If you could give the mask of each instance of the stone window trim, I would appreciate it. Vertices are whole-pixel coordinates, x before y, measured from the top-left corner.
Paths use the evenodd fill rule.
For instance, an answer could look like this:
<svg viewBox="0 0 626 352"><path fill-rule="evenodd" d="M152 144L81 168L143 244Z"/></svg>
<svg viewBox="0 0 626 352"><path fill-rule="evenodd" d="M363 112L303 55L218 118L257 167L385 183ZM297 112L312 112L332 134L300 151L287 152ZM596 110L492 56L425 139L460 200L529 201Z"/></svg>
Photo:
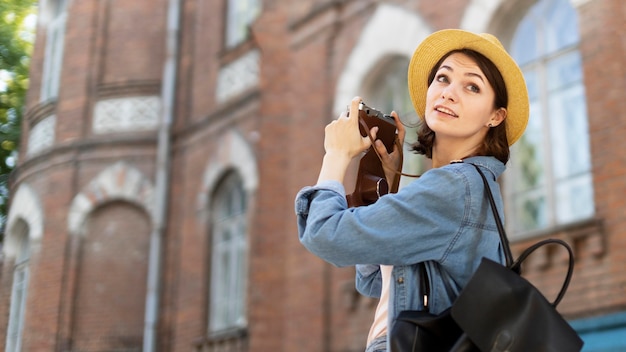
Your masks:
<svg viewBox="0 0 626 352"><path fill-rule="evenodd" d="M209 194L215 187L219 181L221 176L228 170L235 170L241 175L243 183L244 190L249 200L252 201L259 183L259 178L257 161L252 147L239 131L233 129L226 132L220 137L213 152L210 156L205 169L201 188L198 193L196 203L197 219L203 224L209 224L209 219L210 199Z"/></svg>
<svg viewBox="0 0 626 352"><path fill-rule="evenodd" d="M231 129L222 134L207 161L201 186L198 193L196 207L196 217L200 228L208 234L211 216L210 212L212 201L212 193L224 175L233 171L238 173L241 179L241 185L247 200L248 216L254 213L255 194L258 187L259 177L256 158L252 147L237 129ZM208 319L203 319L203 324L207 324L204 335L197 338L193 343L194 351L215 351L226 346L231 347L246 346L248 339L248 331L246 327L241 327L213 332L209 332L208 325ZM207 300L207 313L209 301Z"/></svg>
<svg viewBox="0 0 626 352"><path fill-rule="evenodd" d="M583 257L589 257L596 260L605 256L608 250L607 243L608 242L603 219L598 217L597 217L548 229L536 232L529 236L521 238L516 238L511 240L511 246L514 258L517 258L521 252L533 244L541 240L551 238L560 239L569 244L572 249L575 261ZM533 271L542 271L547 269L555 263L563 262L567 260L567 253L563 248L556 246L544 246L529 256L527 261L529 269Z"/></svg>
<svg viewBox="0 0 626 352"><path fill-rule="evenodd" d="M90 213L99 206L107 202L118 200L122 200L138 206L149 214L152 220L154 212L154 188L150 179L143 175L140 171L124 162L120 161L106 168L97 175L89 184L84 187L80 193L75 196L71 204L68 216L68 230L71 235L77 236L81 236L85 235L85 223Z"/></svg>
<svg viewBox="0 0 626 352"><path fill-rule="evenodd" d="M25 112L24 117L27 122L30 129L40 121L49 116L55 114L57 109L57 105L58 105L56 100L49 100L51 101L41 102L36 104L29 108Z"/></svg>
<svg viewBox="0 0 626 352"><path fill-rule="evenodd" d="M243 56L249 52L253 50L257 50L258 46L253 35L246 40L233 47L229 48L223 47L218 54L220 66L225 66Z"/></svg>
<svg viewBox="0 0 626 352"><path fill-rule="evenodd" d="M364 28L347 60L345 67L340 74L335 87L333 112L335 117L345 110L346 105L362 88L362 83L381 60L391 55L396 56L403 56L410 59L417 44L433 32L426 21L419 15L396 6L381 3L377 8ZM377 50L371 51L371 43L377 43ZM413 33L409 40L406 33ZM385 28L384 32L380 28Z"/></svg>
<svg viewBox="0 0 626 352"><path fill-rule="evenodd" d="M2 253L5 258L15 258L19 249L19 244L15 239L15 234L17 230L16 224L22 221L28 226L28 233L32 248L35 243L39 243L43 235L44 214L42 204L39 196L33 188L27 183L21 183L12 198L13 198L6 222L6 236L2 249Z"/></svg>
<svg viewBox="0 0 626 352"><path fill-rule="evenodd" d="M96 100L119 98L138 96L145 96L160 95L161 91L161 79L156 80L140 80L117 82L112 82L100 84L96 87Z"/></svg>
<svg viewBox="0 0 626 352"><path fill-rule="evenodd" d="M223 351L248 351L249 333L248 328L238 328L225 331L223 331L203 337L198 338L193 341L193 351L196 352Z"/></svg>

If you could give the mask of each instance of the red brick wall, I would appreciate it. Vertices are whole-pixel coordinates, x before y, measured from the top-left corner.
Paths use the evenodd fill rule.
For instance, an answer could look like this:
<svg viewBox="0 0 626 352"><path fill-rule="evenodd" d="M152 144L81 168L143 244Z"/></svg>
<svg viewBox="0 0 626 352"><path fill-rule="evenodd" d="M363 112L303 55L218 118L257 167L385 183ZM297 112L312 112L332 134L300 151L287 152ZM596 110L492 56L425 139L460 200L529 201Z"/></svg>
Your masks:
<svg viewBox="0 0 626 352"><path fill-rule="evenodd" d="M577 268L575 286L568 296L581 303L563 309L571 310L581 315L592 315L626 308L626 299L623 292L626 287L626 274L623 269L626 258L624 254L626 247L626 203L624 195L626 191L626 159L624 154L626 129L626 118L623 113L626 108L626 101L623 96L626 89L624 59L626 52L626 43L623 36L626 31L626 5L623 1L595 0L581 6L579 10L579 22L581 37L581 53L584 64L584 77L588 110L596 211L598 217L603 223L603 232L606 255L594 257L581 252L581 259Z"/></svg>
<svg viewBox="0 0 626 352"><path fill-rule="evenodd" d="M580 51L583 62L583 69L589 125L596 219L592 222L546 234L546 236L562 238L572 245L575 252L576 266L570 287L558 309L571 319L593 316L624 310L626 306L626 299L623 294L626 287L626 276L622 269L626 260L623 254L626 241L625 203L623 195L626 185L623 135L626 131L622 111L626 106L623 93L626 86L625 80L614 77L626 77L626 71L623 66L625 49L622 33L626 32L626 23L623 19L626 12L626 4L618 1L604 0L588 1L577 9L581 40ZM564 251L557 248L553 254L550 249L531 257L527 275L551 300L555 297L565 276L566 265ZM536 240L516 244L518 251Z"/></svg>
<svg viewBox="0 0 626 352"><path fill-rule="evenodd" d="M141 265L133 265L135 270L122 270L125 276L104 280L107 273L121 275L107 269L112 263L101 262L81 249L81 243L68 233L68 211L73 198L105 168L120 160L125 160L149 177L153 176L154 134L139 133L131 143L121 135L92 138L91 133L92 108L100 95L157 94L159 87L163 60L164 28L156 24L165 22L165 2L144 1L124 2L79 1L70 3L65 39L63 68L58 102L45 107L38 101L46 31L38 28L24 128L26 134L45 110L57 115L56 138L57 148L40 157L25 157L27 138L23 138L20 162L13 186L14 192L21 183L29 184L41 199L44 216L43 237L34 246L29 268L30 272L22 351L43 351L66 350L71 347L89 350L112 347L117 342L105 341L107 336L118 333L121 340L130 335L134 346L141 346L145 297L147 245L150 224L141 213L123 206L109 216L125 223L115 233L140 232L141 242L137 246L116 237L114 243L123 247L118 251L137 249L141 258L125 255L115 263L131 265L132 258L139 259ZM7 265L3 274L2 300L0 344L4 347L8 310L4 305L9 300L13 266ZM105 282L116 294L101 301L90 299L87 290ZM111 221L92 224L89 232L96 235L109 227ZM134 309L114 308L115 302L130 304ZM125 331L103 332L102 328L113 326ZM85 309L92 323L84 322ZM102 309L96 314L89 314L89 309ZM108 256L107 261L115 261L115 256ZM123 326L128 321L133 327ZM132 23L132 33L127 30ZM122 18L131 15L132 20Z"/></svg>
<svg viewBox="0 0 626 352"><path fill-rule="evenodd" d="M143 211L127 203L114 202L97 209L89 220L86 229L86 237L81 239L76 291L73 302L74 314L72 321L72 349L90 351L124 349L141 349L143 332L146 297L146 284L150 228L150 222Z"/></svg>
<svg viewBox="0 0 626 352"><path fill-rule="evenodd" d="M200 201L210 190L204 188L206 168L221 149L223 138L233 132L248 143L257 165L259 186L251 196L249 224L249 351L362 351L377 302L354 293L354 268L334 268L308 253L297 240L292 200L299 188L315 182L323 154L323 129L333 117L334 98L338 80L361 33L376 8L376 1L263 1L264 12L253 27L254 40L230 51L222 48L224 1L183 1L172 155L169 207L163 251L163 274L158 341L162 351L188 351L207 335L210 235L206 205ZM131 336L134 344L142 332L145 292L145 264L132 262L133 255L121 255L119 274L107 270L111 259L84 250L105 233L111 224L120 224L114 240L101 240L116 246L115 253L136 249L145 261L150 222L146 213L124 204L97 210L83 242L68 233L68 213L72 200L105 168L122 159L154 183L155 133L91 135L92 108L99 98L159 94L164 56L166 1L71 1L62 85L58 104L46 108L57 113L57 148L39 158L21 158L12 191L25 182L35 189L43 203L44 235L32 254L23 350L36 351L113 348L113 343L105 339L120 320L130 324L119 336ZM626 282L623 272L626 227L622 191L626 186L623 146L625 100L624 41L626 6L621 0L590 0L578 8L591 142L597 222L564 229L546 235L563 238L575 247L577 258L576 276L560 308L570 319L623 310L626 306L623 292ZM218 104L214 95L219 69L255 46L260 49L262 63L259 89L248 90L230 102ZM389 1L410 11L418 11L432 29L458 26L471 0L410 1ZM560 284L564 267L563 256L547 251L536 256L527 268L528 276L552 298ZM24 132L43 109L38 101L44 40L39 29L34 58ZM0 349L5 340L12 271L10 258L4 262L0 282ZM96 293L87 291L102 283L133 299L118 301L112 296L102 300L130 305L118 314L90 300ZM514 244L517 252L535 240ZM123 237L123 233L134 233L138 237ZM125 270L130 275L119 280Z"/></svg>
<svg viewBox="0 0 626 352"><path fill-rule="evenodd" d="M23 338L23 350L41 351L46 350L54 350L59 319L59 310L61 298L61 289L64 279L64 266L67 245L66 226L65 222L67 214L65 207L69 202L69 185L67 181L69 174L64 169L52 169L44 173L40 172L30 177L29 184L35 189L39 190L46 222L40 243L31 243L33 247L29 264L29 275L28 294L26 300L24 331L29 331ZM6 342L3 337L2 343Z"/></svg>

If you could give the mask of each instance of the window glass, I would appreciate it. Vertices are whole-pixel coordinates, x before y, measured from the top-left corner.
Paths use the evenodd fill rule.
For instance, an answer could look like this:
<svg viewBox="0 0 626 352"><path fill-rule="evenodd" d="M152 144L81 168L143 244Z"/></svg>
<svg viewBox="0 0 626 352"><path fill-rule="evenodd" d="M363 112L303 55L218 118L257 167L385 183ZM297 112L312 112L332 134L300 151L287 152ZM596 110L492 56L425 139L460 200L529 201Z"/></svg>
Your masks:
<svg viewBox="0 0 626 352"><path fill-rule="evenodd" d="M249 27L259 14L261 6L261 0L228 0L227 5L226 41L226 47L233 47L249 38Z"/></svg>
<svg viewBox="0 0 626 352"><path fill-rule="evenodd" d="M508 169L510 170L507 174L507 185L512 184L516 186L510 191L509 196L512 200L512 210L516 220L508 223L514 223L513 232L518 232L524 230L534 230L547 226L547 219L541 214L545 214L546 201L544 192L546 176L544 153L544 133L541 123L541 112L540 103L536 100L530 99L530 115L538 118L530 119L524 134L512 148L512 154ZM531 87L535 73L530 71L525 74L530 77L529 82Z"/></svg>
<svg viewBox="0 0 626 352"><path fill-rule="evenodd" d="M60 80L62 63L66 18L67 0L53 0L46 6L49 6L48 11L50 19L47 25L47 30L44 63L42 78L41 97L41 101L54 100L58 95Z"/></svg>
<svg viewBox="0 0 626 352"><path fill-rule="evenodd" d="M548 102L549 104L549 115L553 117L550 121L551 125L552 152L553 156L554 174L557 179L567 178L568 176L589 171L590 161L588 127L587 123L586 108L583 89L581 85L575 85L562 89L558 90L550 94Z"/></svg>
<svg viewBox="0 0 626 352"><path fill-rule="evenodd" d="M582 64L580 54L578 51L572 51L555 58L547 62L547 83L549 92L551 93L560 89L567 89L567 87L580 85L582 78L582 69L581 71Z"/></svg>
<svg viewBox="0 0 626 352"><path fill-rule="evenodd" d="M30 243L28 233L28 227L25 222L21 222L16 227L20 229L16 235L18 238L18 250L16 254L10 305L8 329L7 330L5 352L16 352L21 351L21 338L23 329L25 308L29 275L28 266L30 255Z"/></svg>
<svg viewBox="0 0 626 352"><path fill-rule="evenodd" d="M511 53L523 70L529 92L530 106L530 117L528 126L523 136L512 148L511 161L505 177L507 202L510 206L508 210L508 225L513 235L538 230L585 219L593 216L593 196L587 113L582 72L582 62L577 46L579 39L578 34L577 15L568 0L539 0L529 11L516 29L511 46Z"/></svg>
<svg viewBox="0 0 626 352"><path fill-rule="evenodd" d="M230 329L245 327L247 323L246 316L247 262L247 228L246 215L247 211L246 196L239 177L235 174L229 174L217 187L212 208L212 255L209 324L211 332L217 332Z"/></svg>
<svg viewBox="0 0 626 352"><path fill-rule="evenodd" d="M515 58L519 65L523 65L533 61L539 57L539 50L537 40L539 36L536 32L538 27L533 16L527 15L520 23L514 37L510 51L511 55Z"/></svg>
<svg viewBox="0 0 626 352"><path fill-rule="evenodd" d="M543 22L545 43L545 47L544 51L547 53L552 53L577 44L579 39L577 20L577 14L574 8L570 5L569 0L559 0L557 1L542 1L537 7L538 12L543 12L542 18Z"/></svg>

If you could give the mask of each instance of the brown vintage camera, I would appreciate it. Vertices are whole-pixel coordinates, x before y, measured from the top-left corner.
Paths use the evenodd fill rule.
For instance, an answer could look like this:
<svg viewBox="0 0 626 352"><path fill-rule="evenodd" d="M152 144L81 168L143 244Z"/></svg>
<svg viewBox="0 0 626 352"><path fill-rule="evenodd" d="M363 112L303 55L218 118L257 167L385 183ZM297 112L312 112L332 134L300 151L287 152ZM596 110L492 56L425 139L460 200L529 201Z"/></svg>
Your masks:
<svg viewBox="0 0 626 352"><path fill-rule="evenodd" d="M349 207L356 207L371 204L375 202L382 196L389 193L395 193L399 182L395 182L395 189L390 189L385 174L380 157L377 153L373 145L361 159L359 165L354 192L346 196ZM376 138L381 140L385 146L388 153L392 152L396 142L397 130L395 121L392 116L384 114L379 111L368 106L361 102L359 106L359 115L360 131L363 136L368 136L370 129L376 126L379 127Z"/></svg>

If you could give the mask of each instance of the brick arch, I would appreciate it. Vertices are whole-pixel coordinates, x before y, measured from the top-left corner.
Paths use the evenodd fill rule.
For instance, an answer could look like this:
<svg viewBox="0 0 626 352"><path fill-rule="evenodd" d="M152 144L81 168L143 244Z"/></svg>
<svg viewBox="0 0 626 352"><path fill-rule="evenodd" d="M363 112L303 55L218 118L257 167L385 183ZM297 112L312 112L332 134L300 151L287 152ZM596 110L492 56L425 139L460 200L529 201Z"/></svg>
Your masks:
<svg viewBox="0 0 626 352"><path fill-rule="evenodd" d="M343 110L353 97L360 94L363 82L381 60L389 56L401 55L410 59L417 45L433 31L420 16L403 8L394 5L380 4L362 32L348 59L347 63L340 76L336 87L334 111L337 116Z"/></svg>
<svg viewBox="0 0 626 352"><path fill-rule="evenodd" d="M130 166L123 162L118 162L104 170L85 187L79 194L75 196L70 207L68 218L68 226L70 234L75 235L83 235L85 221L91 212L98 206L110 201L121 200L129 202L136 205L145 210L147 214L153 214L153 204L154 190L151 181L135 168Z"/></svg>
<svg viewBox="0 0 626 352"><path fill-rule="evenodd" d="M259 178L256 158L249 143L243 137L239 132L232 130L224 134L217 143L218 147L211 155L208 162L203 175L201 190L198 195L197 208L198 212L205 212L209 207L209 196L225 172L229 170L236 170L241 177L246 194L251 195L255 192L258 186L258 178Z"/></svg>
<svg viewBox="0 0 626 352"><path fill-rule="evenodd" d="M43 234L43 229L44 215L40 199L36 192L27 184L23 183L19 187L13 198L7 220L5 243L3 247L3 254L7 257L14 257L17 253L19 240L17 236L23 233L24 223L28 228L28 234L29 238L32 242L39 241Z"/></svg>

